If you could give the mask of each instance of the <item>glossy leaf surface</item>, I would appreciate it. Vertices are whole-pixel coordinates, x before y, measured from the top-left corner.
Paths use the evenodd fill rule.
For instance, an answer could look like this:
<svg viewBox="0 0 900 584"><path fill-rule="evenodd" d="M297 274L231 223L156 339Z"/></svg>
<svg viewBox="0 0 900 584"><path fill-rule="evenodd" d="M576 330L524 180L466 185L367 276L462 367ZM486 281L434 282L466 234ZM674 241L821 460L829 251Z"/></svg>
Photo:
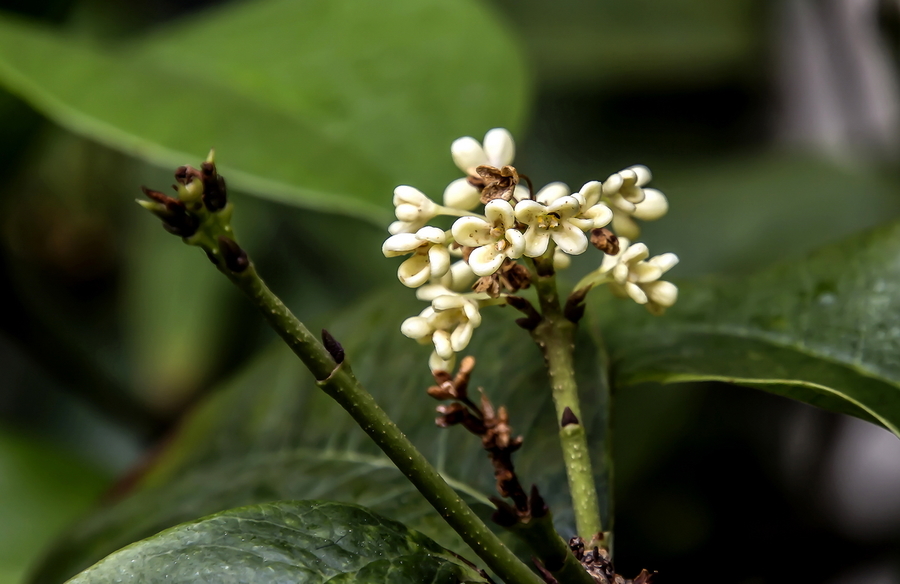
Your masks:
<svg viewBox="0 0 900 584"><path fill-rule="evenodd" d="M226 583L271 582L291 582L306 584L349 582L366 583L437 583L487 582L478 572L421 534L409 530L399 523L382 518L361 507L317 501L274 503L236 509L177 526L113 554L71 580L71 584L121 582L125 579L149 583L186 583L201 580Z"/></svg>
<svg viewBox="0 0 900 584"><path fill-rule="evenodd" d="M648 381L669 382L715 380L749 385L833 411L850 414L878 423L900 435L900 256L900 224L892 224L823 248L803 260L779 264L746 278L709 280L682 285L678 303L661 318L653 318L640 307L603 298L594 302L591 308L602 312L614 376L620 386Z"/></svg>

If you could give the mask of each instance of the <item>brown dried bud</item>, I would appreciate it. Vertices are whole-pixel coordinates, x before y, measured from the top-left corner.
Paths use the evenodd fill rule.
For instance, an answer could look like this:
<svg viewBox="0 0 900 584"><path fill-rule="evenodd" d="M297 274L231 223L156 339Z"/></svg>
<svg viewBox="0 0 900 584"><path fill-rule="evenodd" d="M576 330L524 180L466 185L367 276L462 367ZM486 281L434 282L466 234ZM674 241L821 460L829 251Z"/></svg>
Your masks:
<svg viewBox="0 0 900 584"><path fill-rule="evenodd" d="M215 212L220 210L226 206L227 202L225 179L217 174L216 165L212 162L203 162L201 165L200 177L203 184L203 203L210 212Z"/></svg>
<svg viewBox="0 0 900 584"><path fill-rule="evenodd" d="M619 253L620 247L618 238L611 230L604 228L599 228L591 230L590 240L593 245L598 249L608 255L615 255Z"/></svg>
<svg viewBox="0 0 900 584"><path fill-rule="evenodd" d="M509 165L505 166L500 169L492 166L483 165L476 168L476 173L480 176L483 181L484 185L481 196L481 202L485 204L494 199L502 199L508 201L512 199L516 186L519 181L519 176L515 168Z"/></svg>
<svg viewBox="0 0 900 584"><path fill-rule="evenodd" d="M141 187L143 192L153 203L137 201L142 205L160 218L165 229L171 233L185 238L193 236L199 227L199 221L197 217L189 212L182 201L145 187Z"/></svg>

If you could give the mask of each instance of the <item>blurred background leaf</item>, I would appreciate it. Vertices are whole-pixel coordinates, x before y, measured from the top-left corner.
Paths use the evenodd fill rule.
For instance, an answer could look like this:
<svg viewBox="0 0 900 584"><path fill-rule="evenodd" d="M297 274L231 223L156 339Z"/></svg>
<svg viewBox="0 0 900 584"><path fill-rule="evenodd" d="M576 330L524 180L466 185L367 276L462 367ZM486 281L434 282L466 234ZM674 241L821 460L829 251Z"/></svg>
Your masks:
<svg viewBox="0 0 900 584"><path fill-rule="evenodd" d="M106 487L108 478L96 468L47 443L35 440L4 428L0 430L0 515L3 519L0 523L0 582L11 583L21 581L39 553L40 548L52 541L58 531L66 526L89 508Z"/></svg>
<svg viewBox="0 0 900 584"><path fill-rule="evenodd" d="M452 178L450 165L435 166L435 155L462 133L482 133L496 124L514 128L521 124L528 103L524 67L506 33L491 22L491 13L476 3L444 0L425 4L407 0L383 5L323 1L298 3L287 0L259 0L204 12L138 40L107 47L8 16L0 20L0 83L61 125L103 143L161 165L174 167L201 156L212 144L219 149L221 169L239 189L303 206L385 221L390 207L383 195L401 181L410 181L435 194Z"/></svg>

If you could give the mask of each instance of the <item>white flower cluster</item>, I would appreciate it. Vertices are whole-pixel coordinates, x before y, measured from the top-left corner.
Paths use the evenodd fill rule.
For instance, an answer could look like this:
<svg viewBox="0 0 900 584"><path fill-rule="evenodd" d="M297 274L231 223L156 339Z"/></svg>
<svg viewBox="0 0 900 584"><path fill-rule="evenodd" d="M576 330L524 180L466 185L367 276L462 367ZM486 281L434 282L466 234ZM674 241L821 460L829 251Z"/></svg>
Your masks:
<svg viewBox="0 0 900 584"><path fill-rule="evenodd" d="M550 183L533 195L518 182L518 174L512 166L516 147L509 131L498 128L488 131L482 144L470 136L455 140L450 148L453 161L466 176L452 181L443 192L443 204L439 204L414 187L403 185L395 188L393 201L397 220L388 227L391 234L381 249L386 257L409 256L398 268L398 277L405 286L416 288L419 299L432 302L420 315L407 319L400 328L406 336L435 346L430 363L433 370L451 368L456 354L464 349L481 321L480 307L505 302L484 292L462 292L479 276L482 281L499 278L502 283L514 259L540 257L552 250L554 266L559 269L569 266L569 256L584 253L590 245L589 233L610 225L619 236L633 238L640 233L635 219L654 221L669 210L665 195L654 189L644 188L652 176L645 166L633 166L610 176L605 182L590 181L573 194L564 183ZM657 279L678 261L671 253L644 261L648 254L643 243L630 246L622 239L620 253L606 256L589 284L609 283L615 294L629 296L658 315L675 301L677 290L672 284ZM448 231L427 223L438 216L457 217ZM483 202L483 213L473 211ZM463 257L454 264L452 255Z"/></svg>

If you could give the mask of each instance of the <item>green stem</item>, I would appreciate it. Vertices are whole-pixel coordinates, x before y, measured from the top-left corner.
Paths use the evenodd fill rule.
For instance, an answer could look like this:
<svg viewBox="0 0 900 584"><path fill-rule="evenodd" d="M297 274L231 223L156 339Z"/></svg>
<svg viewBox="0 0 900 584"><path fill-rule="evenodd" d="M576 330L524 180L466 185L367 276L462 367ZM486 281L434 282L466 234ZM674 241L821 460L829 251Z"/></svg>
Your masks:
<svg viewBox="0 0 900 584"><path fill-rule="evenodd" d="M556 531L553 525L552 517L549 513L541 518L532 518L526 522L521 522L510 528L529 548L545 567L561 584L596 584L596 580L586 571L580 562L576 559L568 545Z"/></svg>
<svg viewBox="0 0 900 584"><path fill-rule="evenodd" d="M575 377L573 355L575 325L565 317L561 308L555 277L552 267L552 249L547 255L535 259L536 273L532 281L538 294L543 320L531 333L544 355L550 379L553 399L560 428L559 433L573 505L577 532L589 545L604 545L598 497L592 469L590 455L583 420ZM576 420L564 420L566 410L570 410Z"/></svg>
<svg viewBox="0 0 900 584"><path fill-rule="evenodd" d="M353 375L347 362L337 364L327 350L266 285L252 264L241 273L233 273L219 261L219 269L256 304L267 321L286 342L317 379L320 387L343 407L451 526L485 563L492 570L508 584L543 584L542 580L514 555L492 531L487 527L393 422Z"/></svg>

